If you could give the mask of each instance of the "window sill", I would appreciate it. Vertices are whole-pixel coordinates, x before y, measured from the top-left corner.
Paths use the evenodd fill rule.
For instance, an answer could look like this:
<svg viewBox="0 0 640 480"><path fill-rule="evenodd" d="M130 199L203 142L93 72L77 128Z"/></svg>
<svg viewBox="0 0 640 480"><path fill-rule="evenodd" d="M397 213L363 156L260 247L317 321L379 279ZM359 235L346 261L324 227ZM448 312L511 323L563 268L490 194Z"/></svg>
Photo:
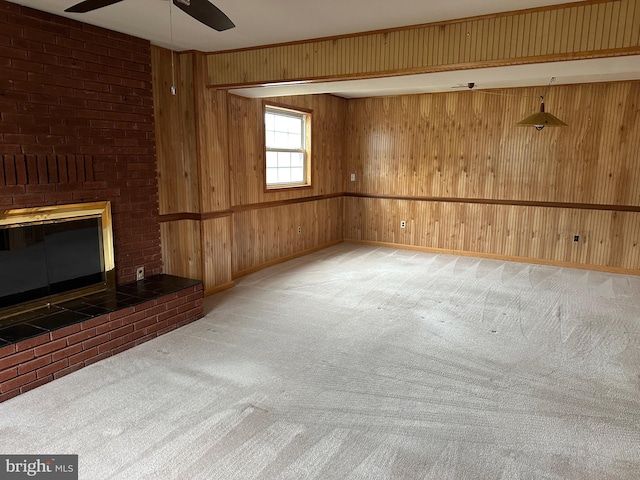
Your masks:
<svg viewBox="0 0 640 480"><path fill-rule="evenodd" d="M264 192L276 192L296 190L303 189L311 189L313 185L307 184L301 185L282 185L266 186Z"/></svg>

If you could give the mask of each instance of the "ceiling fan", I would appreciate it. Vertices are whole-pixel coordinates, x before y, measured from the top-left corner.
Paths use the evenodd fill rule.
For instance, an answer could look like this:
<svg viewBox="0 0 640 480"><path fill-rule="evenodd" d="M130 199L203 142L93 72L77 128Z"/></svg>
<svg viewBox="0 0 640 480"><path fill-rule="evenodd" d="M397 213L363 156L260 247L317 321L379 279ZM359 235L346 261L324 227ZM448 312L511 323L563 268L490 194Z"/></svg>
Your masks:
<svg viewBox="0 0 640 480"><path fill-rule="evenodd" d="M235 24L218 8L207 0L170 0L177 7L195 19L215 30L222 31L235 27ZM121 0L85 0L66 9L65 12L78 13L85 13L123 1Z"/></svg>

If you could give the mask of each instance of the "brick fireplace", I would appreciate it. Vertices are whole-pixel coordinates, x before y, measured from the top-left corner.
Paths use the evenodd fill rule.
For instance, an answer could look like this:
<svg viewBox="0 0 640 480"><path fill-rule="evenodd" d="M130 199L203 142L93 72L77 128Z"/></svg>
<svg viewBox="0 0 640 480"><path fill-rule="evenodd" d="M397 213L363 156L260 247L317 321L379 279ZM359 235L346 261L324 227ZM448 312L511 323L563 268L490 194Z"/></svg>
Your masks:
<svg viewBox="0 0 640 480"><path fill-rule="evenodd" d="M151 70L151 53L148 41L27 8L0 0L0 210L102 201L111 201L116 284L125 289L112 295L128 298L130 305L114 303L119 308L98 312L83 322L41 333L16 343L0 341L0 401L6 399L202 316L202 286L162 275ZM142 266L150 280L135 287L136 268ZM42 327L30 320L25 320L30 326ZM104 303L92 304L87 305L100 308Z"/></svg>
<svg viewBox="0 0 640 480"><path fill-rule="evenodd" d="M134 281L136 266L144 266L148 275L161 273L160 229L158 219L158 194L156 172L150 45L147 41L27 8L0 0L0 153L9 165L5 166L3 182L0 186L0 208L19 208L107 200L111 200L116 257L116 283ZM36 156L52 164L63 158L66 166L71 162L76 168L79 156L89 157L87 169L82 165L83 174L63 177L45 175L53 169L50 164L36 165L44 174L38 178L25 178L21 166L35 161Z"/></svg>

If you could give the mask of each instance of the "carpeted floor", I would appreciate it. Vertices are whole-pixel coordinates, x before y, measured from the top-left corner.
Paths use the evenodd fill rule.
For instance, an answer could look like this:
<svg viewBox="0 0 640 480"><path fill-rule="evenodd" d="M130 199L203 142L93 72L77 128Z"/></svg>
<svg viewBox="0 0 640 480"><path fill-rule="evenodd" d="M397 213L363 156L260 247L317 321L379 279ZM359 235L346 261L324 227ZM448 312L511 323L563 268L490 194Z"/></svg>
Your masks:
<svg viewBox="0 0 640 480"><path fill-rule="evenodd" d="M234 288L207 299L205 319L0 404L0 453L79 453L81 479L438 479L636 479L640 477L640 277L343 244L241 278Z"/></svg>

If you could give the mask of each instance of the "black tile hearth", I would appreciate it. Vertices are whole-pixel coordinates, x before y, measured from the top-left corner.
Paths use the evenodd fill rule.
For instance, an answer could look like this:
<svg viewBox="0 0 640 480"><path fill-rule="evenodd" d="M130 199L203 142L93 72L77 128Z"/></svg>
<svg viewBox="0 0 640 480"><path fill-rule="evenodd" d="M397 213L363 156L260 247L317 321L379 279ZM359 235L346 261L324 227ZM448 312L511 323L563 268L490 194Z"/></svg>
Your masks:
<svg viewBox="0 0 640 480"><path fill-rule="evenodd" d="M37 336L49 332L46 329L27 324L16 324L0 330L0 340L3 340L9 343L16 343L21 340Z"/></svg>
<svg viewBox="0 0 640 480"><path fill-rule="evenodd" d="M105 307L84 304L76 310L79 313L87 315L93 317L103 315L113 311Z"/></svg>
<svg viewBox="0 0 640 480"><path fill-rule="evenodd" d="M31 321L28 324L51 331L60 328L91 318L91 316L68 310L66 310L56 314L38 318Z"/></svg>
<svg viewBox="0 0 640 480"><path fill-rule="evenodd" d="M113 290L108 290L81 297L38 309L3 318L0 310L0 347L17 342L89 319L143 303L148 301L201 283L200 281L164 274L151 276L138 282L120 285Z"/></svg>

